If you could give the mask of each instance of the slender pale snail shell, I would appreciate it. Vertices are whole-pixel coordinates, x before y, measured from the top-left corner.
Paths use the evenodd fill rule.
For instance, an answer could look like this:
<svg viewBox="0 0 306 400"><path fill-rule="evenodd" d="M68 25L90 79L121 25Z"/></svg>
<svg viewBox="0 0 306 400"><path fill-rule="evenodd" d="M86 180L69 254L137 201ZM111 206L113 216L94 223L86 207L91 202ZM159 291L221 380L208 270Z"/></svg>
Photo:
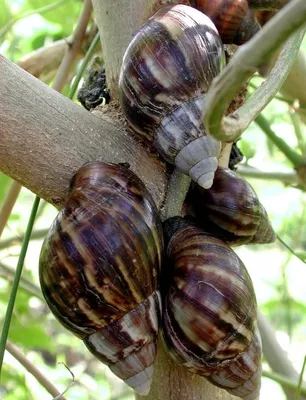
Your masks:
<svg viewBox="0 0 306 400"><path fill-rule="evenodd" d="M72 181L70 194L65 205L55 220L45 240L41 251L39 268L41 285L44 296L53 314L65 327L81 339L92 353L137 392L147 394L150 388L156 351L157 336L160 313L160 295L158 289L158 282L163 244L161 223L157 209L151 196L140 179L128 169L114 164L106 164L97 162L84 165L76 174Z"/></svg>
<svg viewBox="0 0 306 400"><path fill-rule="evenodd" d="M227 389L237 396L250 399L260 385L260 373L258 380L257 372L260 368L261 347L255 334L257 318L257 308L256 299L251 279L244 265L237 255L222 241L206 233L179 217L175 217L166 221L165 225L166 235L171 237L167 249L167 258L163 267L169 274L168 280L169 286L164 306L163 319L163 337L170 354L178 363L186 367L189 371L209 378L211 382ZM244 391L238 391L243 385Z"/></svg>
<svg viewBox="0 0 306 400"><path fill-rule="evenodd" d="M164 6L151 18L144 25L136 34L128 47L124 56L119 81L119 96L122 109L130 125L140 134L153 141L159 153L169 162L174 164L181 171L188 175L202 187L209 188L212 184L215 171L217 167L217 159L220 153L221 143L208 135L202 123L202 116L205 105L205 95L214 77L219 73L225 62L223 45L216 28L209 18L199 11L184 5Z"/></svg>
<svg viewBox="0 0 306 400"><path fill-rule="evenodd" d="M216 170L213 186L208 190L204 190L197 185L193 185L188 194L186 201L186 209L187 213L193 216L196 224L203 229L212 233L223 240L230 245L257 244L271 243L275 241L276 235L270 222L266 210L260 202L256 193L252 187L245 179L229 169L220 167Z"/></svg>

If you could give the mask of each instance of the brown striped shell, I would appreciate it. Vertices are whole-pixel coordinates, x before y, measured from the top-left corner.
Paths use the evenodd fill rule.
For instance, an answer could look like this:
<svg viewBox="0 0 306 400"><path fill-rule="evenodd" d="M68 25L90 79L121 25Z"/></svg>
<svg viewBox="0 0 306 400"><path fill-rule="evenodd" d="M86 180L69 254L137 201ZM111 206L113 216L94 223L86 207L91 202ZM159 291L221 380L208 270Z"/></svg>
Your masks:
<svg viewBox="0 0 306 400"><path fill-rule="evenodd" d="M194 185L189 192L186 202L187 213L193 216L196 224L200 227L211 232L226 242L231 245L270 243L275 241L276 235L270 223L266 210L260 202L252 186L243 178L233 171L226 168L219 168L216 171L213 186L208 190L204 190L197 185Z"/></svg>
<svg viewBox="0 0 306 400"><path fill-rule="evenodd" d="M208 380L215 385L225 389L230 393L245 400L254 400L258 399L261 385L261 375L262 371L261 360L262 349L261 342L261 336L257 328L254 333L253 339L249 347L233 362L216 374L208 377Z"/></svg>
<svg viewBox="0 0 306 400"><path fill-rule="evenodd" d="M191 7L180 5L162 7L135 35L124 56L119 81L119 98L123 112L129 123L141 136L153 141L156 148L162 157L167 161L174 164L182 172L188 175L200 185L207 188L211 186L217 165L217 159L220 153L221 143L208 135L202 122L202 115L205 107L206 93L214 77L218 74L225 63L223 45L219 35L214 25L208 17Z"/></svg>
<svg viewBox="0 0 306 400"><path fill-rule="evenodd" d="M40 280L44 296L55 317L69 330L84 341L89 350L132 388L142 394L148 393L150 386L156 349L157 336L160 313L160 296L158 290L158 281L163 243L162 238L162 229L158 211L150 194L141 180L128 169L117 165L94 162L81 167L72 180L70 194L65 205L53 223L42 247L39 266Z"/></svg>
<svg viewBox="0 0 306 400"><path fill-rule="evenodd" d="M254 12L249 9L248 0L191 0L190 4L197 9L202 12L210 18L216 26L224 44L235 44L240 45L248 41L260 30L260 26L256 20Z"/></svg>
<svg viewBox="0 0 306 400"><path fill-rule="evenodd" d="M170 273L169 287L164 306L163 319L163 337L171 356L180 364L186 367L192 372L206 377L218 374L225 368L236 362L252 343L256 326L257 312L256 299L251 279L244 265L237 255L222 241L202 231L179 217L175 217L167 220L165 229L172 235L167 248L167 259L164 263L163 269Z"/></svg>

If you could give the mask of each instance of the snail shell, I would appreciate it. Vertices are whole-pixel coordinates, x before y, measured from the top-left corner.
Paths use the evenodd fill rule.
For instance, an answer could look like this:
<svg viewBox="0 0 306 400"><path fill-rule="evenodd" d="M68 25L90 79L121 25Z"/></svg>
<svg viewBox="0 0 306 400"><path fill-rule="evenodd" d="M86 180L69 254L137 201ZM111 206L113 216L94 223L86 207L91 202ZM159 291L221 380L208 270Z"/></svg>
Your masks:
<svg viewBox="0 0 306 400"><path fill-rule="evenodd" d="M230 393L245 400L256 400L259 396L261 384L261 375L262 371L261 362L261 353L262 355L261 336L257 328L254 333L253 339L249 347L233 362L223 369L218 373L207 378L212 383L215 385L225 389Z"/></svg>
<svg viewBox="0 0 306 400"><path fill-rule="evenodd" d="M228 169L219 167L216 171L213 186L208 190L204 190L195 184L190 191L186 200L187 212L193 216L197 225L219 237L227 243L231 245L268 243L274 242L276 238L275 233L271 225L266 211L260 202L252 186L243 178L233 171Z"/></svg>
<svg viewBox="0 0 306 400"><path fill-rule="evenodd" d="M219 33L224 44L233 44L240 45L246 42L260 30L260 26L255 17L255 13L249 9L248 0L191 0L191 5L209 17L213 22L218 30Z"/></svg>
<svg viewBox="0 0 306 400"><path fill-rule="evenodd" d="M150 387L156 348L158 325L160 314L160 297L157 286L161 261L162 245L162 228L157 209L151 196L140 179L128 169L117 165L94 162L81 167L72 180L70 194L65 205L55 220L45 240L41 251L39 269L41 286L45 298L53 314L70 331L83 340L88 349L98 358L109 366L114 373L141 394L147 394Z"/></svg>
<svg viewBox="0 0 306 400"><path fill-rule="evenodd" d="M154 142L155 146L164 159L173 164L182 172L189 175L198 184L206 188L210 187L213 181L214 172L217 167L217 159L220 153L221 143L207 134L202 122L202 115L205 104L205 95L213 79L220 71L225 62L223 45L219 35L214 25L208 17L193 8L181 4L173 6L166 6L162 8L137 32L125 53L119 80L119 96L122 109L130 125L142 136Z"/></svg>
<svg viewBox="0 0 306 400"><path fill-rule="evenodd" d="M164 306L163 321L163 337L170 354L178 363L188 368L191 372L204 376L215 375L238 359L251 344L253 339L257 315L256 299L251 279L244 265L237 255L222 241L202 231L179 217L175 217L166 221L165 226L166 232L174 233L169 242L167 249L167 260L164 267L171 276L168 280L170 284Z"/></svg>

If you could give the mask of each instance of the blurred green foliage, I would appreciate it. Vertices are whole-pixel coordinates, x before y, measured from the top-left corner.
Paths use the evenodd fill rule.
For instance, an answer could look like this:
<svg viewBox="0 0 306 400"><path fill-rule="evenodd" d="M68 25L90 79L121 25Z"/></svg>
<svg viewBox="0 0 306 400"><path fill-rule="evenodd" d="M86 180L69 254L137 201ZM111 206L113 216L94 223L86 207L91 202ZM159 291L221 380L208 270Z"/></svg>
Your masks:
<svg viewBox="0 0 306 400"><path fill-rule="evenodd" d="M133 396L131 391L104 366L92 357L84 347L81 341L66 332L52 316L41 296L35 296L27 290L27 286L22 284L19 290L9 335L9 339L63 392L71 382L71 376L68 370L58 363L63 361L75 376L75 382L66 395L71 400L131 400ZM283 344L295 365L301 365L301 359L304 355L303 344L306 338L306 293L305 289L306 275L306 268L299 260L291 255L278 243L267 246L242 247L235 249L248 268L254 283L260 307L273 322L278 332L289 338ZM16 63L21 57L56 40L71 35L82 6L82 0L68 0L53 10L42 13L34 13L28 17L17 21L0 39L0 52ZM277 232L290 246L306 257L306 198L304 192L286 185L281 182L249 179L266 208ZM275 170L284 171L292 168L291 164L272 142L260 131L257 125L252 124L238 144L245 156L244 164L266 171ZM3 400L51 399L51 397L19 363L10 355L6 353L0 396ZM300 143L293 125L289 110L289 105L282 101L275 100L265 109L264 114L277 134L298 151ZM12 277L2 265L15 268L20 247L17 241L0 252L0 328L2 324L10 291ZM55 2L42 0L0 0L0 32L13 19L31 11L42 8ZM30 210L33 197L27 190L23 189L11 215L2 239L4 240L13 235L17 237L24 232L28 216L25 210ZM29 280L39 290L37 270L39 253L43 238L31 242L26 260L23 277ZM47 205L35 223L34 230L48 227L58 211ZM2 204L12 180L0 173L0 204ZM267 390L264 382L261 399L271 399L270 386ZM252 80L255 85L260 85L261 79L257 77ZM301 129L305 138L303 125ZM69 88L64 88L67 94Z"/></svg>

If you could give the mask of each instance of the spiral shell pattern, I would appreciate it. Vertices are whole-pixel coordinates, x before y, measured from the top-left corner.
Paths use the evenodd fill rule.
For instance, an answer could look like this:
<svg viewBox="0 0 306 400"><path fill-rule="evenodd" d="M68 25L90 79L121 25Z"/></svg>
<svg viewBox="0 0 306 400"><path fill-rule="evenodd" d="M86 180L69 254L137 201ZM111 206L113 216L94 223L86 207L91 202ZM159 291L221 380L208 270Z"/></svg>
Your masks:
<svg viewBox="0 0 306 400"><path fill-rule="evenodd" d="M107 164L96 162L84 166L77 172L72 180L70 194L65 205L55 220L45 240L41 251L39 268L41 285L44 296L55 317L70 331L83 340L87 347L101 360L109 365L114 372L136 390L143 394L148 393L152 376L160 314L160 296L157 289L163 243L161 223L157 209L151 196L140 179L128 169L114 164Z"/></svg>
<svg viewBox="0 0 306 400"><path fill-rule="evenodd" d="M228 169L219 167L216 171L213 186L208 190L204 190L197 185L193 186L188 195L186 202L187 213L193 216L197 225L207 231L209 231L226 242L231 245L271 243L275 241L276 235L272 227L265 209L259 200L257 195L251 185L243 178L233 171Z"/></svg>
<svg viewBox="0 0 306 400"><path fill-rule="evenodd" d="M119 80L119 96L122 109L129 123L141 136L153 141L158 151L165 160L176 165L177 168L204 187L210 187L212 183L214 172L217 167L217 159L220 153L221 146L220 142L207 135L202 121L203 111L205 107L205 95L213 79L220 71L225 62L223 47L221 40L215 27L208 17L193 8L181 4L173 6L166 6L162 8L137 32L125 53Z"/></svg>
<svg viewBox="0 0 306 400"><path fill-rule="evenodd" d="M183 223L170 240L167 250L168 259L164 267L173 275L164 307L163 322L163 334L166 346L174 359L180 364L184 365L192 372L205 376L216 374L235 360L250 346L253 339L257 314L256 298L251 280L243 263L233 251L222 241L208 234L193 226ZM172 224L170 219L167 224Z"/></svg>
<svg viewBox="0 0 306 400"><path fill-rule="evenodd" d="M261 375L262 371L261 362L262 347L260 334L257 328L256 329L253 336L253 339L249 347L233 362L216 374L208 377L208 380L215 385L225 389L230 393L245 400L254 400L258 399L261 385Z"/></svg>

